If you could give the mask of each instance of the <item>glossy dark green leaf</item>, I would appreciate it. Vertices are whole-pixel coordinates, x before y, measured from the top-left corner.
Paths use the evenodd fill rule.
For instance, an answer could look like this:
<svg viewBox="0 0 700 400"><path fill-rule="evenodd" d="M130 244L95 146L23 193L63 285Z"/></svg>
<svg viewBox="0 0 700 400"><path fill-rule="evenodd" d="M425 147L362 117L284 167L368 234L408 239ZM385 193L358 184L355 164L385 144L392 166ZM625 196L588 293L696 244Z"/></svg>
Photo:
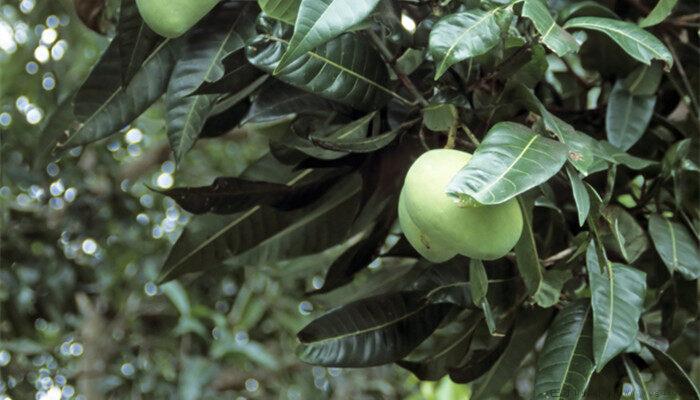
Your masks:
<svg viewBox="0 0 700 400"><path fill-rule="evenodd" d="M295 23L301 0L257 0L258 4L262 10L267 15L274 19L284 22L290 25Z"/></svg>
<svg viewBox="0 0 700 400"><path fill-rule="evenodd" d="M500 39L501 30L496 20L496 13L503 12L499 7L489 11L474 9L464 12L448 15L440 19L431 30L429 41L429 50L436 64L435 80L439 79L451 65L469 58L484 54L497 45Z"/></svg>
<svg viewBox="0 0 700 400"><path fill-rule="evenodd" d="M669 50L655 36L636 25L629 22L609 18L593 17L578 17L570 20L565 24L564 28L576 28L592 30L604 33L617 43L627 54L645 64L650 64L653 59L658 59L666 63L667 69L670 69L673 64L673 58Z"/></svg>
<svg viewBox="0 0 700 400"><path fill-rule="evenodd" d="M151 30L139 15L135 0L122 0L120 10L120 17L117 29L117 34L114 39L118 44L121 63L122 84L127 85L155 47L163 41L162 37Z"/></svg>
<svg viewBox="0 0 700 400"><path fill-rule="evenodd" d="M310 137L311 142L320 147L330 150L346 153L368 153L380 150L393 142L403 129L400 126L399 128L386 132L376 136L367 137L330 139L322 138Z"/></svg>
<svg viewBox="0 0 700 400"><path fill-rule="evenodd" d="M177 59L178 51L176 42L169 41L161 44L159 48L152 53L128 85L124 87L120 86L84 120L79 128L69 134L67 139L59 145L65 149L90 143L104 138L111 135L135 119L164 94ZM100 101L104 100L100 94Z"/></svg>
<svg viewBox="0 0 700 400"><path fill-rule="evenodd" d="M561 310L550 327L541 353L537 361L537 371L535 376L534 399L557 398L563 398L574 400L583 398L594 370L592 347L591 307L585 299L571 303Z"/></svg>
<svg viewBox="0 0 700 400"><path fill-rule="evenodd" d="M194 145L209 115L216 97L212 95L190 95L204 82L212 82L221 78L224 74L223 58L244 47L246 38L252 35L251 13L246 7L242 8L236 3L225 3L213 13L203 19L185 39L183 55L177 62L167 89L165 100L166 105L168 138L176 160L181 160L185 153Z"/></svg>
<svg viewBox="0 0 700 400"><path fill-rule="evenodd" d="M411 103L392 91L387 86L389 79L387 70L379 55L369 46L355 35L350 33L341 36L309 52L292 62L278 73L277 78L300 89L364 110L373 110L385 103L390 95L407 103ZM250 63L268 73L275 69L287 44L285 40L275 37L261 36L248 46L247 55Z"/></svg>
<svg viewBox="0 0 700 400"><path fill-rule="evenodd" d="M540 41L556 54L561 57L569 53L574 53L578 51L579 46L574 37L557 24L544 1L540 0L525 0L522 13L523 17L530 19L540 35Z"/></svg>
<svg viewBox="0 0 700 400"><path fill-rule="evenodd" d="M380 295L350 303L340 307L316 319L298 333L301 344L297 352L300 359L304 362L316 365L342 367L355 367L381 365L400 360L427 338L437 327L452 306L445 304L432 304L422 299L418 292L400 292Z"/></svg>
<svg viewBox="0 0 700 400"><path fill-rule="evenodd" d="M700 392L692 380L677 361L667 353L653 346L647 346L662 369L675 391L679 394L681 399L696 399L700 398Z"/></svg>
<svg viewBox="0 0 700 400"><path fill-rule="evenodd" d="M568 175L577 209L579 225L583 226L590 210L590 200L588 194L581 178L576 171L571 168L567 167L567 175Z"/></svg>
<svg viewBox="0 0 700 400"><path fill-rule="evenodd" d="M499 339L495 347L484 350L478 350L472 351L470 355L458 366L449 370L450 379L454 382L459 383L466 383L474 381L485 374L498 360L503 354L507 348L513 335L513 327L511 327L505 335L505 336Z"/></svg>
<svg viewBox="0 0 700 400"><path fill-rule="evenodd" d="M230 264L246 263L251 265L282 260L323 250L335 244L345 237L357 212L360 190L359 178L355 175L342 181L315 202L306 207L292 211L280 211L270 207L257 205L243 212L224 217L215 215L199 216L198 224L190 223L178 240L173 246L162 268L161 281L169 280L185 273L203 271L218 267L225 261ZM292 185L311 172L306 169L287 184Z"/></svg>
<svg viewBox="0 0 700 400"><path fill-rule="evenodd" d="M510 122L501 122L491 128L467 165L456 174L446 189L448 193L456 197L467 196L483 204L496 204L501 203L546 181L560 170L566 161L567 150L565 145L537 134L526 126Z"/></svg>
<svg viewBox="0 0 700 400"><path fill-rule="evenodd" d="M685 227L679 223L670 220L657 214L652 214L649 219L648 229L656 250L667 267L670 273L677 271L686 279L693 280L700 278L700 251L697 243Z"/></svg>
<svg viewBox="0 0 700 400"><path fill-rule="evenodd" d="M586 261L591 290L591 303L593 314L593 351L595 359L596 370L600 372L609 361L632 345L639 329L638 322L644 307L644 298L646 290L646 274L638 269L617 263L607 263L602 271L592 242L587 250Z"/></svg>
<svg viewBox="0 0 700 400"><path fill-rule="evenodd" d="M645 28L656 25L662 22L669 17L677 3L677 0L659 0L656 5L649 13L646 17L639 21L639 27Z"/></svg>
<svg viewBox="0 0 700 400"><path fill-rule="evenodd" d="M622 81L618 81L611 92L606 111L606 128L607 138L610 143L621 150L626 151L636 143L642 136L646 130L652 117L656 100L656 96L650 96L634 95L624 88Z"/></svg>

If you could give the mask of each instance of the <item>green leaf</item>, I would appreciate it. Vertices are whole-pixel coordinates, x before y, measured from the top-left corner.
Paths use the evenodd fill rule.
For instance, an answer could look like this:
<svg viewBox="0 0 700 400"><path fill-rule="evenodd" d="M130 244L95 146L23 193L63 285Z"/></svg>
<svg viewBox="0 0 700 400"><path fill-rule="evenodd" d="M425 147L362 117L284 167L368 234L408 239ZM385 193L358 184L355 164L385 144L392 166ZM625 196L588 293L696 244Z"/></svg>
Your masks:
<svg viewBox="0 0 700 400"><path fill-rule="evenodd" d="M651 160L643 159L629 154L619 149L606 141L599 141L598 149L601 151L598 153L605 157L605 159L615 164L621 164L633 170L642 170L657 164L658 162Z"/></svg>
<svg viewBox="0 0 700 400"><path fill-rule="evenodd" d="M453 128L458 118L458 113L456 107L452 104L431 104L423 109L423 124L430 130L438 132L445 132Z"/></svg>
<svg viewBox="0 0 700 400"><path fill-rule="evenodd" d="M561 9L559 12L558 19L561 23L572 18L582 16L589 16L613 18L620 18L609 8L593 0L585 0L569 4Z"/></svg>
<svg viewBox="0 0 700 400"><path fill-rule="evenodd" d="M385 86L389 81L388 73L383 62L378 54L353 34L345 34L300 57L279 72L276 78L300 89L364 110L373 110L384 104L389 96L397 97L405 103L409 102ZM287 42L280 38L262 35L247 47L247 55L250 63L268 73L275 69Z"/></svg>
<svg viewBox="0 0 700 400"><path fill-rule="evenodd" d="M673 9L676 5L678 0L659 0L654 8L646 17L639 21L639 26L643 28L651 27L660 23L664 21L667 17L671 15Z"/></svg>
<svg viewBox="0 0 700 400"><path fill-rule="evenodd" d="M639 370L632 360L627 357L623 357L623 362L628 378L629 378L634 391L634 400L652 400L643 378Z"/></svg>
<svg viewBox="0 0 700 400"><path fill-rule="evenodd" d="M606 111L606 118L605 122L606 126L607 140L614 146L624 151L628 150L631 147L640 139L646 130L652 117L656 100L656 96L641 96L632 94L624 88L622 81L617 81L610 95Z"/></svg>
<svg viewBox="0 0 700 400"><path fill-rule="evenodd" d="M541 36L540 41L544 43L547 47L560 57L570 53L576 53L580 47L575 38L558 25L550 13L547 5L541 0L525 0L522 12L522 16L530 19Z"/></svg>
<svg viewBox="0 0 700 400"><path fill-rule="evenodd" d="M579 225L583 226L590 210L590 200L586 189L581 178L576 171L569 167L566 168L577 209Z"/></svg>
<svg viewBox="0 0 700 400"><path fill-rule="evenodd" d="M535 308L521 308L517 314L511 339L499 358L484 375L472 383L473 389L472 399L476 400L492 398L500 393L506 383L510 381L527 355L533 351L533 346L542 336L551 322L553 313L552 309Z"/></svg>
<svg viewBox="0 0 700 400"><path fill-rule="evenodd" d="M648 240L642 227L637 223L636 219L621 207L617 206L609 206L602 210L602 214L609 226L610 234L604 236L605 242L623 257L626 262L630 264L637 260L648 248Z"/></svg>
<svg viewBox="0 0 700 400"><path fill-rule="evenodd" d="M501 10L499 7L492 10L486 11L475 9L465 12L448 15L440 19L434 26L430 33L429 42L429 50L437 64L434 80L439 79L451 65L472 57L484 54L497 45L500 39L501 30L496 20L495 14Z"/></svg>
<svg viewBox="0 0 700 400"><path fill-rule="evenodd" d="M252 35L251 14L247 7L242 9L237 3L225 3L196 26L190 34L186 36L184 50L173 71L167 90L165 100L166 105L168 138L176 160L179 161L194 144L200 133L216 99L215 95L190 95L205 82L212 82L221 78L225 71L222 61L226 56L244 47L246 38Z"/></svg>
<svg viewBox="0 0 700 400"><path fill-rule="evenodd" d="M455 175L447 188L448 194L458 197L466 195L483 204L496 204L504 202L546 181L560 170L566 161L567 150L565 145L537 134L526 126L510 122L501 122L491 128L467 165Z"/></svg>
<svg viewBox="0 0 700 400"><path fill-rule="evenodd" d="M125 0L121 1L120 17L117 29L117 34L113 40L118 44L121 64L122 85L127 85L131 80L152 51L162 42L163 38L151 30L146 24L140 16L135 0Z"/></svg>
<svg viewBox="0 0 700 400"><path fill-rule="evenodd" d="M346 153L368 153L377 151L385 147L395 140L396 138L403 129L400 127L376 136L355 138L344 138L333 139L317 138L313 136L310 137L311 142L316 145L325 149Z"/></svg>
<svg viewBox="0 0 700 400"><path fill-rule="evenodd" d="M624 80L622 84L625 89L631 94L641 96L650 96L655 95L662 77L662 70L659 63L653 63L650 65L641 65L634 69Z"/></svg>
<svg viewBox="0 0 700 400"><path fill-rule="evenodd" d="M190 223L174 245L163 266L160 281L168 280L189 272L204 271L219 267L223 262L233 265L244 263L254 265L287 259L324 250L342 240L346 235L357 212L360 188L358 175L353 175L338 184L315 202L304 208L293 211L281 211L265 206L255 206L243 212L224 217L216 215L205 215ZM306 169L287 184L292 185L311 172Z"/></svg>
<svg viewBox="0 0 700 400"><path fill-rule="evenodd" d="M290 64L301 57L306 53L322 45L343 33L364 20L378 4L380 0L301 0L294 27L294 32L286 50L272 74L278 75Z"/></svg>
<svg viewBox="0 0 700 400"><path fill-rule="evenodd" d="M472 299L476 306L480 306L481 302L485 299L488 289L488 279L482 260L471 259L469 264L471 293L472 293Z"/></svg>
<svg viewBox="0 0 700 400"><path fill-rule="evenodd" d="M512 338L513 330L511 326L506 335L498 340L493 348L490 347L485 350L480 349L471 351L465 360L463 360L460 366L449 370L450 379L454 382L459 383L469 383L482 376L495 364L507 348L509 343ZM493 330L490 326L489 330L493 335Z"/></svg>
<svg viewBox="0 0 700 400"><path fill-rule="evenodd" d="M593 311L593 349L597 372L601 371L610 360L622 352L633 344L638 332L638 322L644 307L644 298L646 290L646 273L631 267L616 263L609 263L601 268L592 241L586 254L586 261L591 290L591 303Z"/></svg>
<svg viewBox="0 0 700 400"><path fill-rule="evenodd" d="M423 300L418 292L400 292L380 295L349 303L330 312L313 321L297 334L301 344L297 352L300 359L306 363L331 367L365 367L385 364L400 360L427 338L437 327L452 306L445 304L432 304Z"/></svg>
<svg viewBox="0 0 700 400"><path fill-rule="evenodd" d="M294 25L301 1L302 0L257 0L260 9L265 12L265 14L274 19L281 21L290 25Z"/></svg>
<svg viewBox="0 0 700 400"><path fill-rule="evenodd" d="M700 278L700 250L697 244L688 231L683 225L672 221L657 214L652 214L649 219L648 229L657 252L672 275L674 271L678 271L685 279L694 280Z"/></svg>
<svg viewBox="0 0 700 400"><path fill-rule="evenodd" d="M594 369L592 347L590 307L585 298L571 303L559 312L549 329L545 343L537 362L537 371L535 377L534 394L533 398L537 399L552 398L565 398L569 400L581 399L584 395Z"/></svg>
<svg viewBox="0 0 700 400"><path fill-rule="evenodd" d="M166 41L146 60L142 67L127 86L116 88L103 103L84 119L82 124L76 131L72 132L66 140L58 145L65 149L76 146L87 144L104 138L111 135L135 119L163 95L166 89L174 66L176 62L178 53L177 45L171 41Z"/></svg>
<svg viewBox="0 0 700 400"><path fill-rule="evenodd" d="M696 399L700 398L700 392L694 383L688 375L675 359L665 352L653 346L646 345L651 352L656 360L660 365L668 380L671 384L675 391L679 394L681 399Z"/></svg>
<svg viewBox="0 0 700 400"><path fill-rule="evenodd" d="M568 21L563 28L576 28L587 29L601 32L607 35L632 57L645 64L649 65L653 59L658 59L666 63L666 69L669 70L673 64L673 57L669 51L655 36L636 25L628 22L608 18L592 17L578 17Z"/></svg>

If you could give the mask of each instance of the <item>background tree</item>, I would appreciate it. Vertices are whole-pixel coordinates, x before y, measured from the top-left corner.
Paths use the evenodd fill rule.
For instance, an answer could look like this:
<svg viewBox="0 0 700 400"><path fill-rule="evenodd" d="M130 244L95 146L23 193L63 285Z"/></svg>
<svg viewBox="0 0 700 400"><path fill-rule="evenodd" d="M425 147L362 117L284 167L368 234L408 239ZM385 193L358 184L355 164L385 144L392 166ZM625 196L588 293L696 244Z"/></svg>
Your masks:
<svg viewBox="0 0 700 400"><path fill-rule="evenodd" d="M71 379L77 387L66 397L227 398L234 394L263 398L444 397L697 398L698 355L699 197L698 13L691 1L485 1L297 0L223 1L180 37L183 26L159 27L160 37L141 18L137 0L75 2L83 24L112 38L104 40L77 27L65 4L25 1L2 7L3 17L3 74L3 159L2 350L3 390L12 397L63 390ZM397 223L397 202L407 169L419 155L433 148L457 148L474 154L444 189L455 200L474 207L517 201L523 214L523 232L512 253L491 262L459 256L437 265L420 257L403 236ZM86 56L59 57L58 34L77 40ZM177 11L175 4L154 2L165 13ZM401 368L336 369L347 367L371 367L394 363ZM27 84L26 74L42 78ZM416 379L441 383L415 385Z"/></svg>

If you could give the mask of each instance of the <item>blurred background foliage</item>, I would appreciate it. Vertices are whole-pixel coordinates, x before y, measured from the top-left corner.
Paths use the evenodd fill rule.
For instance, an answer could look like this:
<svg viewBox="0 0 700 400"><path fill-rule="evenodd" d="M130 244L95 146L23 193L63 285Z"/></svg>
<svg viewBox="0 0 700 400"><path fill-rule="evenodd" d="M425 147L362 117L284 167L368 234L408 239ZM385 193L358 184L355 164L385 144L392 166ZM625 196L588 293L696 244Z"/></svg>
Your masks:
<svg viewBox="0 0 700 400"><path fill-rule="evenodd" d="M41 127L83 79L108 43L113 4L93 26L107 34L101 35L81 24L71 0L5 0L0 3L0 131L2 167L0 194L2 225L0 271L0 399L219 399L417 399L446 400L465 398L469 389L446 381L420 384L406 372L394 367L347 370L319 368L301 364L294 355L295 333L309 321L311 312L327 309L333 298L304 299L304 292L321 285L326 258L315 257L288 263L282 268L273 265L264 271L245 268L226 274L225 280L204 275L193 281L172 283L159 287L154 284L160 263L189 217L171 200L148 188L171 188L176 176L179 184L207 184L216 176L237 174L266 151L266 141L243 132L232 132L213 143L202 139L177 170L168 149L161 103L107 142L75 151L59 162L36 166ZM333 296L349 296L352 287ZM380 273L378 265L367 274Z"/></svg>

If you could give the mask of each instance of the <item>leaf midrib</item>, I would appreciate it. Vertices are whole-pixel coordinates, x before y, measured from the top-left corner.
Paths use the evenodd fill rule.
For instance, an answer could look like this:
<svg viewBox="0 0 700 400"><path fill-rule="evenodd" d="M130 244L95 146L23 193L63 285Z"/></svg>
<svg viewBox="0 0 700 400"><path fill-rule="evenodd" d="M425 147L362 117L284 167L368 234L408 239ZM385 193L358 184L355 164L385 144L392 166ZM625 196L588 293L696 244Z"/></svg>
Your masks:
<svg viewBox="0 0 700 400"><path fill-rule="evenodd" d="M445 65L448 60L453 52L455 48L461 41L464 36L472 30L484 22L488 18L492 17L501 8L497 7L483 15L483 16L472 25L464 30L449 48L439 66L438 71L443 71L447 69Z"/></svg>

